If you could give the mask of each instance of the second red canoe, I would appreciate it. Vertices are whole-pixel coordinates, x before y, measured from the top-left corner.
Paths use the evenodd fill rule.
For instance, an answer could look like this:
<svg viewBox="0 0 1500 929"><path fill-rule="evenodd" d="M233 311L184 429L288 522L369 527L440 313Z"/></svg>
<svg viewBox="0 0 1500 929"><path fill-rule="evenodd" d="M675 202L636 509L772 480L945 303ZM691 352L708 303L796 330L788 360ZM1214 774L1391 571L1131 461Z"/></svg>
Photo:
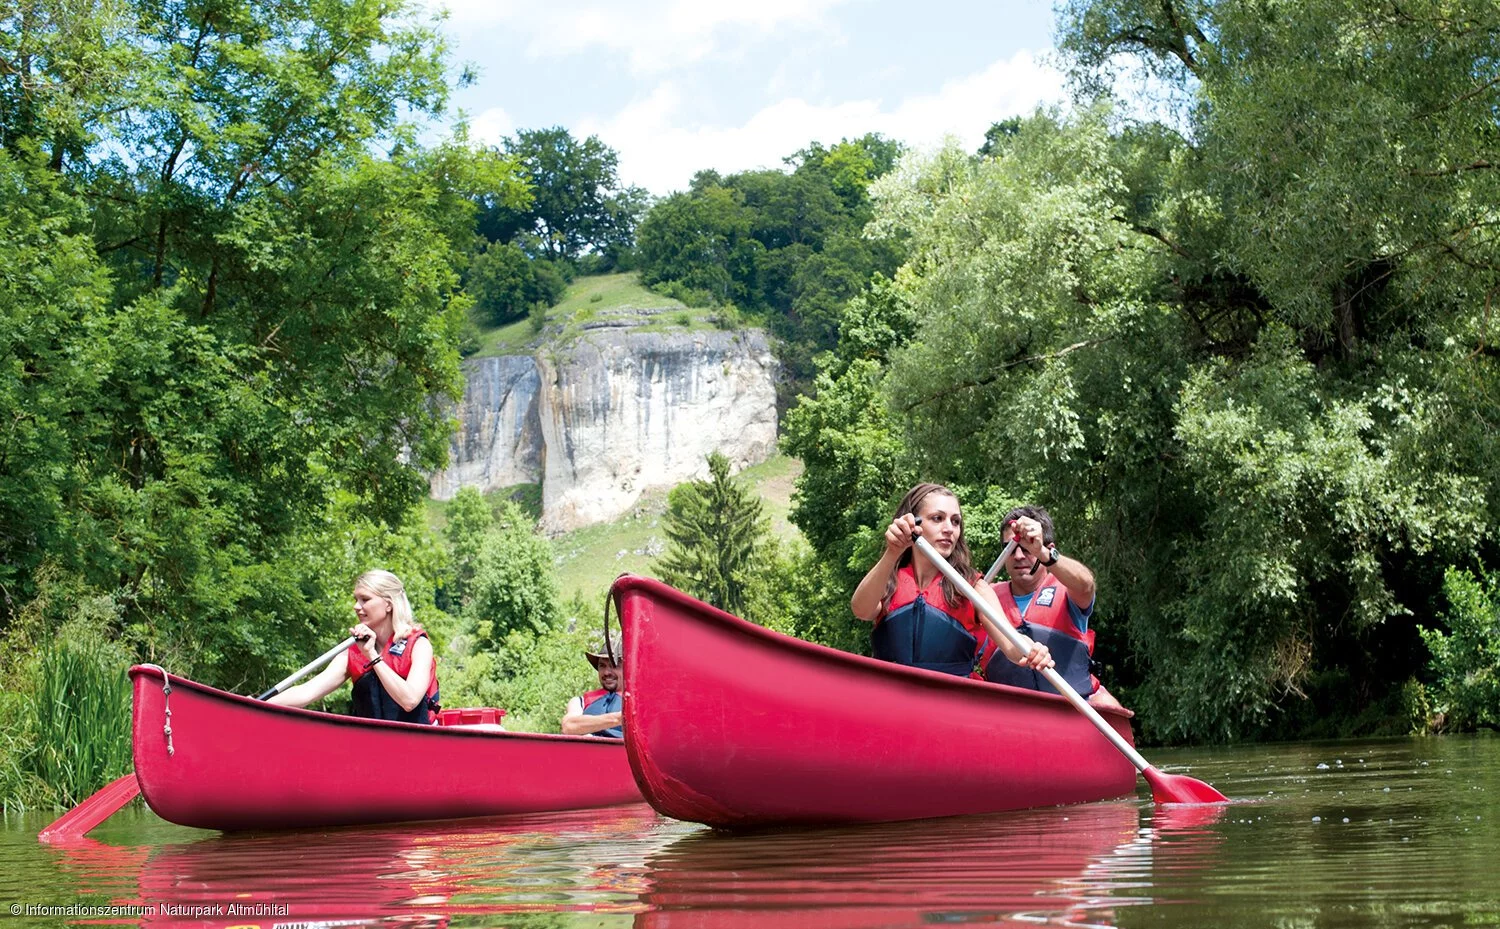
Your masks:
<svg viewBox="0 0 1500 929"><path fill-rule="evenodd" d="M632 768L647 801L664 815L724 828L795 824L901 821L1099 800L1131 794L1136 787L1136 769L1064 698L882 662L805 642L738 619L652 579L626 575L613 586L624 635L626 743ZM1101 708L1104 717L1127 741L1132 739L1128 714Z"/></svg>
<svg viewBox="0 0 1500 929"><path fill-rule="evenodd" d="M581 809L642 802L620 741L592 737L502 732L481 726L436 726L362 719L272 705L219 690L165 672L154 666L136 666L129 671L133 682L132 744L136 776L148 806L164 819L182 825L221 830L313 828L339 825L402 822Z"/></svg>

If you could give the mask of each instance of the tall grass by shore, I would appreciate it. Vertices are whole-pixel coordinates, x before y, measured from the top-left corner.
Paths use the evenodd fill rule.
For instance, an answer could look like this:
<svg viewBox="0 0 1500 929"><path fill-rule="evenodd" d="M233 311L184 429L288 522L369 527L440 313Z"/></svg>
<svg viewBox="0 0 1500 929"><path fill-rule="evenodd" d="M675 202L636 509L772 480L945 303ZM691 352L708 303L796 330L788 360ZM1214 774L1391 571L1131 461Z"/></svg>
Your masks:
<svg viewBox="0 0 1500 929"><path fill-rule="evenodd" d="M66 627L39 652L34 669L35 687L16 701L14 724L5 730L5 749L0 768L0 797L6 810L73 806L109 781L131 769L129 659L124 649L101 635L74 627Z"/></svg>

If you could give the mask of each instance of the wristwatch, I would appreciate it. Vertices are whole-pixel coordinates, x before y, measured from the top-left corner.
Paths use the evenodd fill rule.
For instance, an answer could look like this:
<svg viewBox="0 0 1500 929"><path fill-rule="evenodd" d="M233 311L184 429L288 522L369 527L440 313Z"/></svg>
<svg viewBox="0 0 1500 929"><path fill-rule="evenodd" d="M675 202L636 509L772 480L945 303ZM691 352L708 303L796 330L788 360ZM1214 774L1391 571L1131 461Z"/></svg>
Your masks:
<svg viewBox="0 0 1500 929"><path fill-rule="evenodd" d="M1041 560L1041 564L1048 567L1055 565L1060 556L1054 543L1043 550L1046 556L1046 560Z"/></svg>

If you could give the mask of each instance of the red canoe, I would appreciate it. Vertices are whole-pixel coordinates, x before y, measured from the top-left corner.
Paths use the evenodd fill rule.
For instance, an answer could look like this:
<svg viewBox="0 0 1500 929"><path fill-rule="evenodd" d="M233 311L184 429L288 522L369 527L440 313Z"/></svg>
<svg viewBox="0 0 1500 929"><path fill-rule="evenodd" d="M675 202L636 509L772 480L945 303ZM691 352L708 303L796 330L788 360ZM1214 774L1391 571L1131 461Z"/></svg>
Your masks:
<svg viewBox="0 0 1500 929"><path fill-rule="evenodd" d="M1133 793L1136 770L1091 723L1061 697L901 666L816 645L745 622L651 579L624 575L613 586L624 634L626 743L632 768L648 802L664 815L724 828L796 824L900 821L1100 800ZM1105 719L1127 740L1133 739L1126 712L1100 709Z"/></svg>
<svg viewBox="0 0 1500 929"><path fill-rule="evenodd" d="M133 687L132 742L136 777L148 805L162 818L181 825L220 830L310 828L339 825L404 822L604 807L641 802L621 742L593 737L501 732L486 726L431 726L363 719L278 706L211 688L146 665L131 668Z"/></svg>

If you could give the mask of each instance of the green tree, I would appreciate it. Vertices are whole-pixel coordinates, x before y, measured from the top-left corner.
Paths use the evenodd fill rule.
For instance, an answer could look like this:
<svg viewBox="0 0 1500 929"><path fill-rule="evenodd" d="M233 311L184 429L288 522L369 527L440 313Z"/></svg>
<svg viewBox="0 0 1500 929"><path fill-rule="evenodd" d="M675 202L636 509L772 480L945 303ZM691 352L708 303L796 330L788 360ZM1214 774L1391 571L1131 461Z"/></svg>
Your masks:
<svg viewBox="0 0 1500 929"><path fill-rule="evenodd" d="M770 532L761 501L730 477L730 461L715 451L708 456L709 478L705 481L692 481L672 489L664 528L669 540L667 551L656 564L662 580L727 612L743 615L755 553Z"/></svg>
<svg viewBox="0 0 1500 929"><path fill-rule="evenodd" d="M575 261L587 251L617 256L629 248L648 198L642 189L620 185L617 172L618 154L594 135L578 141L563 127L523 130L504 142L505 153L519 165L531 189L532 199L526 207L502 200L481 219L480 230L490 241L520 244L538 256L556 260Z"/></svg>
<svg viewBox="0 0 1500 929"><path fill-rule="evenodd" d="M898 237L871 240L862 233L872 214L868 190L872 181L895 168L901 146L873 133L826 148L816 143L786 158L789 170L756 170L725 176L707 170L696 175L689 190L658 201L639 226L638 249L643 282L665 292L702 291L719 303L732 303L772 330L783 369L790 376L782 394L788 399L814 376L813 356L836 345L841 309L877 276L889 276L897 266L902 246Z"/></svg>
<svg viewBox="0 0 1500 929"><path fill-rule="evenodd" d="M494 518L490 506L479 491L470 485L459 489L445 510L446 521L441 532L447 549L450 566L450 576L443 590L444 601L452 608L460 608L470 593L481 548L489 531L494 524Z"/></svg>
<svg viewBox="0 0 1500 929"><path fill-rule="evenodd" d="M1442 714L1442 726L1460 730L1481 726L1500 730L1500 577L1493 573L1479 574L1449 568L1445 574L1443 591L1450 607L1442 618L1448 631L1438 628L1421 628L1422 639L1432 653L1428 668L1435 680L1432 690L1436 713Z"/></svg>
<svg viewBox="0 0 1500 929"><path fill-rule="evenodd" d="M742 283L737 283L732 269L742 268L744 255L753 254L749 236L749 217L744 207L743 196L732 190L715 184L687 193L676 193L658 202L642 221L638 238L642 282L650 286L675 281L689 288L704 291L719 303L746 302L748 292Z"/></svg>
<svg viewBox="0 0 1500 929"><path fill-rule="evenodd" d="M988 157L998 155L1008 139L1015 136L1019 132L1022 120L1018 117L1012 117L992 124L985 134L984 141L976 153L981 157Z"/></svg>
<svg viewBox="0 0 1500 929"><path fill-rule="evenodd" d="M553 627L560 613L559 593L554 571L551 546L535 530L532 522L514 501L504 500L497 508L493 527L486 534L475 558L471 597L466 606L466 612L472 623L479 648L495 652L513 631L543 632Z"/></svg>
<svg viewBox="0 0 1500 929"><path fill-rule="evenodd" d="M75 567L74 549L102 543L96 534L82 535L89 522L75 528L69 508L91 477L69 466L77 449L94 441L101 424L78 414L92 407L110 367L113 351L98 338L109 297L109 280L87 235L78 229L85 224L86 208L55 173L0 150L0 245L13 272L0 276L0 408L11 424L0 447L0 535L0 629L5 629L19 608L37 593L32 573L49 557Z"/></svg>
<svg viewBox="0 0 1500 929"><path fill-rule="evenodd" d="M566 289L568 280L552 261L529 258L518 245L500 242L486 242L471 257L465 280L465 291L473 299L476 310L487 323L494 326L503 325L525 317L534 304L542 303L549 307L557 304Z"/></svg>
<svg viewBox="0 0 1500 929"><path fill-rule="evenodd" d="M116 1L86 9L60 0L31 0L0 15L1 196L14 273L0 287L5 316L3 415L18 425L0 462L0 480L18 517L0 537L4 625L35 591L35 573L48 563L117 598L127 640L143 652L178 650L213 683L262 677L266 664L316 637L317 620L305 607L332 597L320 562L339 533L330 520L398 528L425 492L424 473L445 459L449 425L433 398L460 389L454 344L465 310L454 269L472 234L475 191L517 198L525 191L504 160L454 143L424 150L406 119L433 116L443 107L449 77L438 32L400 3L166 5ZM349 576L331 584L343 601Z"/></svg>
<svg viewBox="0 0 1500 929"><path fill-rule="evenodd" d="M864 359L853 362L838 378L825 371L815 382L815 391L787 413L782 450L802 460L805 468L798 481L789 517L800 528L839 586L851 593L871 563L864 556L872 552L870 534L879 537L901 494L914 482L911 457L889 415L881 389L883 372L878 361Z"/></svg>

